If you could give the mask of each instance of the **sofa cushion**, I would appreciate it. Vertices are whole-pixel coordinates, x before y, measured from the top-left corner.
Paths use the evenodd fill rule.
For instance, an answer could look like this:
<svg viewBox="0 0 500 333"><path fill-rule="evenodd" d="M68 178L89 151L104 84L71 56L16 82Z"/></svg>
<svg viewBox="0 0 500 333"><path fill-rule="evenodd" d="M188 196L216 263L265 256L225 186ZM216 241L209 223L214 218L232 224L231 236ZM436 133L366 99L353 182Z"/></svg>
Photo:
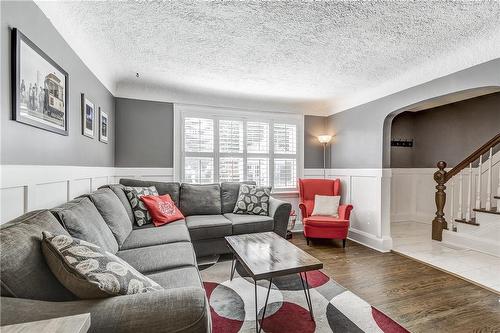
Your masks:
<svg viewBox="0 0 500 333"><path fill-rule="evenodd" d="M65 287L81 299L88 299L101 298L120 295L126 295L157 291L163 289L159 284L138 272L126 262L98 246L94 244L74 238L68 235L58 235L43 231L42 251L52 272Z"/></svg>
<svg viewBox="0 0 500 333"><path fill-rule="evenodd" d="M124 186L120 184L110 184L99 187L99 189L105 188L109 188L110 189L116 194L120 201L123 205L126 211L132 225L134 224L135 220L132 209L130 205L130 203L124 191Z"/></svg>
<svg viewBox="0 0 500 333"><path fill-rule="evenodd" d="M223 215L232 222L232 233L235 235L251 233L273 231L274 227L274 220L272 217L259 215L248 215L240 214L228 213Z"/></svg>
<svg viewBox="0 0 500 333"><path fill-rule="evenodd" d="M139 199L143 196L148 195L153 195L157 196L158 192L154 186L149 187L125 187L124 190L132 208L133 213L135 218L135 221L138 226L141 226L152 223L152 219L151 215L145 204Z"/></svg>
<svg viewBox="0 0 500 333"><path fill-rule="evenodd" d="M118 244L110 229L107 225L95 206L88 197L80 197L50 210L58 219L71 236L97 245L112 253L118 252Z"/></svg>
<svg viewBox="0 0 500 333"><path fill-rule="evenodd" d="M240 186L241 184L256 185L255 181L247 181L243 182L221 182L221 195L222 213L232 213L236 204L238 197Z"/></svg>
<svg viewBox="0 0 500 333"><path fill-rule="evenodd" d="M200 185L196 184L187 184L183 183L181 186L180 201L180 209L184 216L197 215L208 215L221 214L221 193L219 184L204 184Z"/></svg>
<svg viewBox="0 0 500 333"><path fill-rule="evenodd" d="M230 221L221 215L195 215L191 216L186 216L186 223L192 240L199 240L217 238L228 236L232 234L232 225Z"/></svg>
<svg viewBox="0 0 500 333"><path fill-rule="evenodd" d="M175 203L177 207L179 207L180 189L180 184L176 182L165 182L149 181L134 179L120 179L120 184L131 187L147 187L154 186L157 190L159 195L169 194L172 199Z"/></svg>
<svg viewBox="0 0 500 333"><path fill-rule="evenodd" d="M196 260L193 247L190 242L177 242L175 243L158 245L119 251L117 255L140 272L145 274L186 266L196 266Z"/></svg>
<svg viewBox="0 0 500 333"><path fill-rule="evenodd" d="M198 269L194 266L189 266L185 267L177 268L160 272L154 273L147 275L147 277L153 280L166 289L170 289L186 287L194 287L203 288L202 282L199 273Z"/></svg>
<svg viewBox="0 0 500 333"><path fill-rule="evenodd" d="M116 195L110 188L102 188L88 195L91 200L101 215L115 237L119 246L121 246L132 230L132 224L131 224L125 208Z"/></svg>
<svg viewBox="0 0 500 333"><path fill-rule="evenodd" d="M190 237L185 220L180 220L158 227L134 229L122 245L120 250L124 250L136 248L179 242L190 242Z"/></svg>
<svg viewBox="0 0 500 333"><path fill-rule="evenodd" d="M238 199L234 208L234 213L241 214L262 215L269 216L269 202L271 187L250 185L242 184L239 191Z"/></svg>
<svg viewBox="0 0 500 333"><path fill-rule="evenodd" d="M51 272L44 259L41 248L42 232L47 231L64 235L69 235L51 213L47 210L31 211L3 225L0 228L0 239L1 247L0 256L2 296L6 296L49 301L59 301L74 300L75 296L68 291L55 277Z"/></svg>

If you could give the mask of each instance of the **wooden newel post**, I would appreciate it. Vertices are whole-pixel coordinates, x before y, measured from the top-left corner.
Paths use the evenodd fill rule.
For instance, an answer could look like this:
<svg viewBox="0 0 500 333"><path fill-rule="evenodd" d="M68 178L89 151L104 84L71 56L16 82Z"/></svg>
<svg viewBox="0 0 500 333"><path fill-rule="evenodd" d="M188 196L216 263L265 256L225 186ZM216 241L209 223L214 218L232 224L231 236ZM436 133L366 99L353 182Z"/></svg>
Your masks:
<svg viewBox="0 0 500 333"><path fill-rule="evenodd" d="M437 210L436 212L436 216L432 222L432 240L442 241L442 231L447 228L447 223L444 217L444 208L446 200L445 184L446 182L446 173L445 169L447 165L445 161L440 161L436 164L439 170L434 173L434 179L437 183L436 187L435 200Z"/></svg>

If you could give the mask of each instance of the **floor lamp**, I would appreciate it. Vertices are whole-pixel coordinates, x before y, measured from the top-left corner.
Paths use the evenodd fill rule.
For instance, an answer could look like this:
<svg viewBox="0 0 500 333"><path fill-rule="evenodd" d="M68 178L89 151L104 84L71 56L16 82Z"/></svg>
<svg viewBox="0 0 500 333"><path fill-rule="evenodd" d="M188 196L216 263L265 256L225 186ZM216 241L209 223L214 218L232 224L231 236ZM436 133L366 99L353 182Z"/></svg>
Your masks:
<svg viewBox="0 0 500 333"><path fill-rule="evenodd" d="M320 135L319 137L318 135L318 140L323 146L323 163L324 177L326 180L326 148L327 144L331 141L332 137L331 135Z"/></svg>

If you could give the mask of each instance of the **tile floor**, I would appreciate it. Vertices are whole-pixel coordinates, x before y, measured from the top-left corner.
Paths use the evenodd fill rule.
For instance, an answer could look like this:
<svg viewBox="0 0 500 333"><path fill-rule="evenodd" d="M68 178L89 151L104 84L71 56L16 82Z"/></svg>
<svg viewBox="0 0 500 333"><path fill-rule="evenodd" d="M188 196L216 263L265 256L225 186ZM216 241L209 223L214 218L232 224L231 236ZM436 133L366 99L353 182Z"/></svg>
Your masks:
<svg viewBox="0 0 500 333"><path fill-rule="evenodd" d="M429 224L414 222L396 222L391 224L391 231L393 242L393 250L408 256L427 263L495 291L500 293L500 257L490 255L475 251L448 245L440 242L431 240L431 225Z"/></svg>

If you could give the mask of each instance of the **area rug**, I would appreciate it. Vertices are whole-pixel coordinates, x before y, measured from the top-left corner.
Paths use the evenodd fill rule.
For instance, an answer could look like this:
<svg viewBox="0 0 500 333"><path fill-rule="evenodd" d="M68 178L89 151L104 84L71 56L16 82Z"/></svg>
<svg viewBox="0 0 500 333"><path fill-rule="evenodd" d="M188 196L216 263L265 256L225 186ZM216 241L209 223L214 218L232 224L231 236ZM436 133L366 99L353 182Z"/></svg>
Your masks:
<svg viewBox="0 0 500 333"><path fill-rule="evenodd" d="M315 321L311 320L301 281L301 277L297 274L273 279L264 321L262 332L273 333L343 332L341 333L361 332L408 333L405 329L360 298L334 281L321 271L317 270L308 273L308 279ZM230 282L231 261L229 257L221 257L208 264L199 265L211 311L213 332L218 333L255 332L255 308L253 279L247 277L243 267L237 263L235 277ZM258 300L259 318L262 318L262 312L269 282L264 280L258 282Z"/></svg>

